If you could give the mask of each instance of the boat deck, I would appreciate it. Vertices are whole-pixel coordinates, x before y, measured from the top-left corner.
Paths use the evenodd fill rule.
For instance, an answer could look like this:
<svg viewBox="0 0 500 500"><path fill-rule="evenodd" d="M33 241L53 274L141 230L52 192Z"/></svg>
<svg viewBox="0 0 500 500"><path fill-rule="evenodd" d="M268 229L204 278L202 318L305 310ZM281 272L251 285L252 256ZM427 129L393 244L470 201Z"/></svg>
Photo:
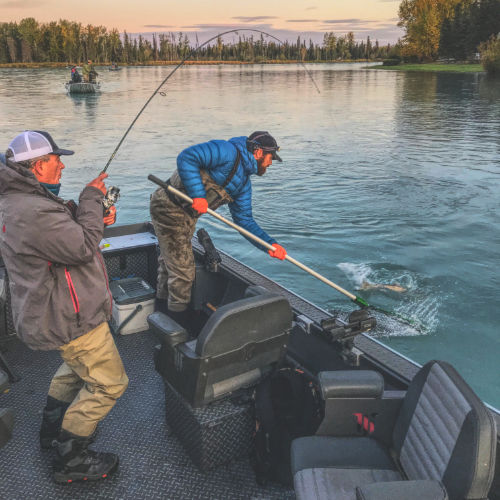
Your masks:
<svg viewBox="0 0 500 500"><path fill-rule="evenodd" d="M105 420L100 424L97 438L92 447L97 450L117 452L120 457L120 468L116 475L97 483L77 483L69 485L57 485L52 481L51 468L54 452L39 449L38 434L42 411L51 377L61 363L58 352L32 351L16 340L11 342L5 356L14 371L22 377L20 381L13 384L9 393L0 398L0 407L14 407L16 420L12 438L0 452L0 496L3 500L38 499L153 499L167 498L184 499L206 499L210 498L255 499L294 498L294 491L275 485L264 488L257 485L248 459L244 458L206 473L200 472L192 463L177 438L173 436L165 421L164 385L153 364L154 339L149 332L116 337L116 342L130 380L128 389Z"/></svg>
<svg viewBox="0 0 500 500"><path fill-rule="evenodd" d="M62 361L57 352L31 351L15 338L7 341L4 357L21 380L12 384L10 392L0 397L0 407L14 408L16 419L12 438L0 452L0 496L1 500L50 499L209 499L213 498L250 499L283 499L296 497L293 491L275 484L264 487L257 485L248 458L243 458L205 473L198 470L167 425L163 380L154 368L153 353L156 339L148 332L116 337L116 342L130 380L128 389L108 416L100 425L94 449L119 453L121 466L115 475L99 483L77 483L69 485L58 485L53 482L51 466L54 452L40 450L38 437L42 411L51 378ZM126 277L131 274L141 276L152 284L156 273L156 251L155 237L140 225L108 232L105 257L110 277ZM386 379L386 389L397 389L413 378L419 366L397 354L366 334L355 337L354 346L363 353L362 367L381 369ZM286 297L297 314L304 314L317 323L332 315L227 255L221 252L222 266L226 272L248 283L261 285ZM325 349L325 342L309 334L303 341L290 342L289 348L296 359L305 363L314 372L338 368L340 361L330 348ZM498 479L490 492L490 499L498 498ZM13 333L12 317L8 310L7 321L9 334ZM201 252L200 243L193 241L195 252ZM499 424L498 413L493 412Z"/></svg>

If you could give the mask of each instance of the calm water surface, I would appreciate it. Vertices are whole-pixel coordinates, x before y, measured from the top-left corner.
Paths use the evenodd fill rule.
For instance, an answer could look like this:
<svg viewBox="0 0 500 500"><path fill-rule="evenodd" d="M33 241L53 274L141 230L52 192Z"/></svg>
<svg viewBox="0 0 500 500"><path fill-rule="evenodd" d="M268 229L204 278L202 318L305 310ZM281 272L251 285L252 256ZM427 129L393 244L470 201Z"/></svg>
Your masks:
<svg viewBox="0 0 500 500"><path fill-rule="evenodd" d="M149 219L148 200L154 187L146 178L149 172L166 179L174 169L176 156L185 147L208 139L247 135L257 129L269 130L279 141L284 164L272 166L264 178L253 178L255 219L296 258L350 291L364 282L399 283L409 289L404 295L386 291L356 292L371 303L418 319L429 329L426 335L380 316L377 336L388 345L420 363L436 358L451 361L486 401L500 408L500 303L498 258L500 247L500 84L480 74L435 74L390 72L364 69L362 64L310 65L320 95L301 67L293 65L183 67L165 86L166 96L156 96L133 128L110 167L110 182L121 187L118 223L125 224ZM130 67L119 72L99 71L103 89L99 95L68 96L62 83L69 78L69 70L0 69L0 148L4 150L14 135L26 128L50 130L59 145L77 151L67 160L61 193L64 198L77 197L83 185L98 174L140 108L172 67ZM326 309L347 312L354 307L348 299L286 262L279 262L260 252L233 231L206 217L201 222L210 232L217 246Z"/></svg>

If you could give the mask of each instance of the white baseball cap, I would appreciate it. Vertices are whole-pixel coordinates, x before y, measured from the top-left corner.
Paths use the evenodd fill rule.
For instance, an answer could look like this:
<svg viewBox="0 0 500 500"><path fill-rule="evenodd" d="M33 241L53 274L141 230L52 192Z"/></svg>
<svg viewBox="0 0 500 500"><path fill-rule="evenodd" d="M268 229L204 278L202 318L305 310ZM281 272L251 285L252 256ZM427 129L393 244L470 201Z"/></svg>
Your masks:
<svg viewBox="0 0 500 500"><path fill-rule="evenodd" d="M50 134L44 131L35 131L29 130L23 132L14 138L9 145L8 148L12 153L14 162L20 162L36 158L47 154L64 155L73 155L74 151L62 149L58 147L50 135Z"/></svg>

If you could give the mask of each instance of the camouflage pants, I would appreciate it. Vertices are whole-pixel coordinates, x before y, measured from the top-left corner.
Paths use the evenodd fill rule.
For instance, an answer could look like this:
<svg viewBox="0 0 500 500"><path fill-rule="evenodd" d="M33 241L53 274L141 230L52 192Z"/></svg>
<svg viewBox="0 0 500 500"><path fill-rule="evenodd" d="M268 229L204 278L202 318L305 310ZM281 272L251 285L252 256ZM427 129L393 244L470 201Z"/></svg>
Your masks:
<svg viewBox="0 0 500 500"><path fill-rule="evenodd" d="M183 208L173 201L163 188L159 188L152 195L150 205L150 212L160 249L161 255L159 259L158 272L157 297L168 300L168 308L173 311L182 311L186 309L191 299L191 291L195 276L195 268L194 257L191 242L199 215L192 213L190 208ZM204 170L200 171L207 195L207 201L210 208L214 210L223 204L228 203L232 200L225 190L214 182ZM172 186L182 190L182 183L176 170L170 179Z"/></svg>

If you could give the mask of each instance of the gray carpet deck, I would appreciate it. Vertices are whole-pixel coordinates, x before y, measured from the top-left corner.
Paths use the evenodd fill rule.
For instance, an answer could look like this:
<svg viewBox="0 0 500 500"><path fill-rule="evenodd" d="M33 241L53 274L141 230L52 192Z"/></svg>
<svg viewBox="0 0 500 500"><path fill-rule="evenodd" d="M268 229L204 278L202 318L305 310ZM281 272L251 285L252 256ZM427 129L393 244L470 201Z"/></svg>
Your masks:
<svg viewBox="0 0 500 500"><path fill-rule="evenodd" d="M165 420L165 403L163 383L153 366L154 339L147 332L116 338L117 342L130 382L128 389L108 416L100 425L97 440L92 446L96 450L117 452L120 457L120 467L117 475L98 483L77 483L63 486L52 483L51 466L54 451L40 451L38 436L41 414L51 378L61 363L58 352L33 352L17 341L12 342L5 356L13 368L23 379L13 384L9 393L0 398L0 406L15 408L16 422L12 439L0 452L0 499L5 500L48 499L265 499L295 498L293 491L274 485L263 488L257 485L248 459L244 458L206 473L200 472L192 463L179 442L169 429Z"/></svg>

